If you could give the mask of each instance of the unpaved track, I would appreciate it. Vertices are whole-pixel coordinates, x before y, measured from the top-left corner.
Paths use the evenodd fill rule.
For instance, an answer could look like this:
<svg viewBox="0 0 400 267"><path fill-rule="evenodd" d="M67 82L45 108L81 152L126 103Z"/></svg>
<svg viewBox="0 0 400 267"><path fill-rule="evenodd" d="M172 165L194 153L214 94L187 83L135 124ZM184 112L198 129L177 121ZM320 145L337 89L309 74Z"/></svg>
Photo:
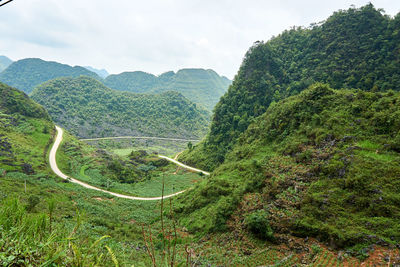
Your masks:
<svg viewBox="0 0 400 267"><path fill-rule="evenodd" d="M61 172L57 165L56 160L56 153L62 141L63 135L63 131L60 127L56 126L57 134L56 139L50 152L49 157L50 166L53 172L58 176L73 183L77 184L88 189L90 189L98 191L115 196L116 197L134 200L150 201L155 200L161 200L163 197L148 197L150 198L142 197L138 197L132 196L116 193L101 189L102 188L95 187L83 182L76 179L68 176ZM205 173L203 174L209 175L208 173L191 167L187 166L172 159L164 156L158 156L164 158L178 165L193 171L200 172ZM177 192L173 194L164 196L163 199L169 198L175 196L184 192L186 190L182 190L184 191Z"/></svg>
<svg viewBox="0 0 400 267"><path fill-rule="evenodd" d="M160 155L157 157L163 158L169 161L174 163L179 166L184 168L195 172L202 173L205 175L210 175L210 173L205 171L188 166L176 160L165 156Z"/></svg>
<svg viewBox="0 0 400 267"><path fill-rule="evenodd" d="M194 139L190 139L172 138L156 137L138 136L118 136L116 137L108 137L94 138L90 138L80 139L80 141L94 141L103 140L122 139L141 139L160 140L174 141L191 142L197 142L201 140Z"/></svg>

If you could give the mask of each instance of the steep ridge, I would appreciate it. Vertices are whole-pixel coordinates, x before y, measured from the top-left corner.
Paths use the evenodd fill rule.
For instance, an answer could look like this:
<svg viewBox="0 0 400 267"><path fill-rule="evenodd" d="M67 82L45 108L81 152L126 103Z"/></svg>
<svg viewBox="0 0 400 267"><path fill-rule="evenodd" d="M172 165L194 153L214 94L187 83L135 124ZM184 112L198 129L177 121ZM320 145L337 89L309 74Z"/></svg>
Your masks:
<svg viewBox="0 0 400 267"><path fill-rule="evenodd" d="M133 135L134 136L153 136L192 139L203 137L207 130L209 114L206 110L199 108L180 94L176 92L166 92L162 94L152 95L117 91L106 87L102 83L91 78L82 76L77 78L61 78L52 80L37 87L32 94L32 98L45 107L55 122L78 136L83 138Z"/></svg>
<svg viewBox="0 0 400 267"><path fill-rule="evenodd" d="M23 91L28 94L32 92L33 88L44 82L60 77L77 77L83 75L91 77L100 80L101 78L95 73L90 71L83 67L77 66L73 67L68 65L50 61L45 61L38 58L27 58L14 62L6 69L0 73L0 81Z"/></svg>
<svg viewBox="0 0 400 267"><path fill-rule="evenodd" d="M212 170L224 161L226 155L231 149L240 135L247 129L248 125L267 110L270 104L300 92L315 82L325 82L335 89L346 88L356 88L367 91L385 91L391 89L400 91L400 63L399 59L400 39L400 14L393 18L386 15L369 4L358 9L352 8L336 12L325 21L320 24L312 24L309 28L295 27L266 42L256 42L248 51L231 87L216 106L211 125L210 133L205 140L189 153L185 153L179 158L189 164L205 169Z"/></svg>
<svg viewBox="0 0 400 267"><path fill-rule="evenodd" d="M44 108L34 102L24 93L16 89L0 83L0 174L2 171L16 171L30 174L34 173L38 170L46 170L46 153L51 141L51 131L53 125L47 112Z"/></svg>
<svg viewBox="0 0 400 267"><path fill-rule="evenodd" d="M270 106L264 114L255 120L241 136L223 164L216 168L209 178L198 185L194 189L178 198L180 203L175 206L181 220L191 231L198 234L219 231L239 232L245 229L263 239L274 240L290 240L291 236L315 237L319 240L328 242L335 247L360 247L377 244L395 245L400 242L399 228L400 216L399 196L400 192L400 94L392 91L385 93L366 92L359 90L334 90L323 84L315 84L298 95L288 98Z"/></svg>

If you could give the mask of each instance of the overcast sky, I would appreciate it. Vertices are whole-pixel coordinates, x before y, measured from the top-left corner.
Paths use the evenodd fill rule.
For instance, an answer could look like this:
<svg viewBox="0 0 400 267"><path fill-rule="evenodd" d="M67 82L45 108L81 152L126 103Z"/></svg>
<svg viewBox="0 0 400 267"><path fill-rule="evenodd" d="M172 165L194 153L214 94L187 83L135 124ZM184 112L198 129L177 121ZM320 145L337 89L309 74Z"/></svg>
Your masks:
<svg viewBox="0 0 400 267"><path fill-rule="evenodd" d="M0 53L16 60L28 57L35 57L73 65L88 65L98 68L104 68L111 73L140 70L159 75L165 71L191 67L213 69L220 74L232 79L236 73L248 48L257 40L267 40L292 26L307 26L311 23L324 20L336 10L349 8L353 3L357 8L369 2L362 0L337 0L333 1L315 0L197 0L83 0L16 0L0 8ZM378 0L371 2L378 8L382 8L392 17L400 11L400 0Z"/></svg>

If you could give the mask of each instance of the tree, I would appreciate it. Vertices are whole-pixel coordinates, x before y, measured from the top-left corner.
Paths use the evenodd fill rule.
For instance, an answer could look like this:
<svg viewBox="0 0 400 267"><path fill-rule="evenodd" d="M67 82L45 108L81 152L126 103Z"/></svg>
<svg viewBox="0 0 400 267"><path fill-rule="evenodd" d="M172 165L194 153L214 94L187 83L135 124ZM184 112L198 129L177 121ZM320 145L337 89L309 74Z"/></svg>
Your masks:
<svg viewBox="0 0 400 267"><path fill-rule="evenodd" d="M190 152L193 148L193 146L192 142L188 142L187 146Z"/></svg>

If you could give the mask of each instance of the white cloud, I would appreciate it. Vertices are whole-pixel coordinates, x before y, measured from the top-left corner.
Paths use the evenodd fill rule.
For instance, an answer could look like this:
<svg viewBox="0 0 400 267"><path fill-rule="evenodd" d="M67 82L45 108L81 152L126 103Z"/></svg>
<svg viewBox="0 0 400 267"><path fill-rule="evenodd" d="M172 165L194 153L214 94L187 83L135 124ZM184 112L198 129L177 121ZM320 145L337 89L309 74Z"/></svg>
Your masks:
<svg viewBox="0 0 400 267"><path fill-rule="evenodd" d="M124 71L141 70L157 74L170 70L176 70L186 67L212 68L221 74L233 78L239 67L245 53L254 41L267 39L294 25L306 26L313 22L321 21L339 9L348 9L352 3L358 6L366 4L368 0L307 1L287 0L280 1L256 0L151 0L144 1L128 0L107 1L103 0L16 0L0 9L0 53L10 57L15 60L27 57L38 57L48 60L53 60L72 65L89 65L99 68L106 68L111 74ZM400 0L379 0L372 3L378 8L384 8L388 14L393 15L400 11Z"/></svg>

